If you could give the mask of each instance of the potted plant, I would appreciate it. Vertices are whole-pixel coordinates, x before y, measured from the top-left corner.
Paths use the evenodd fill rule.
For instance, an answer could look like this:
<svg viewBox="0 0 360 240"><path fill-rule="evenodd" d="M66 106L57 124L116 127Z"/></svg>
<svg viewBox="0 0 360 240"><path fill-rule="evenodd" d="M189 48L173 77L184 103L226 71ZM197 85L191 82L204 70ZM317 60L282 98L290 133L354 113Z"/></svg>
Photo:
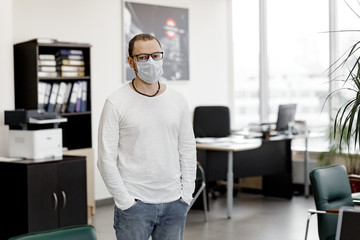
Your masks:
<svg viewBox="0 0 360 240"><path fill-rule="evenodd" d="M326 137L330 140L329 149L327 152L322 152L317 156L318 164L321 166L325 166L329 165L334 164L336 160L343 161L345 162L345 165L349 175L360 175L360 156L359 152L349 152L348 147L347 127L345 126L343 139L340 143L340 134L334 135L334 130L332 126L329 130L329 135ZM336 132L340 132L341 130L338 124L337 127ZM350 142L353 142L353 136L350 136Z"/></svg>
<svg viewBox="0 0 360 240"><path fill-rule="evenodd" d="M330 161L327 163L333 163L336 157L340 157L344 158L352 187L357 188L352 190L355 191L360 192L360 187L355 186L354 179L360 184L360 172L360 157L359 153L360 145L360 56L359 52L360 48L360 41L358 41L350 47L348 52L343 55L339 60L334 63L335 69L331 74L334 74L345 67L348 68L348 72L343 79L336 77L333 81L341 82L342 86L329 94L326 100L332 97L336 94L345 91L349 91L353 93L353 97L346 101L337 111L333 123L333 127L329 134L332 140L330 144L330 152L319 155L320 163L324 163L326 161ZM360 18L351 7L346 3L353 12Z"/></svg>
<svg viewBox="0 0 360 240"><path fill-rule="evenodd" d="M352 189L352 192L360 192L360 154L359 156L360 136L360 73L359 62L359 57L356 61L356 74L352 72L355 68L352 69L347 77L344 81L344 85L347 84L347 86L334 91L346 90L355 92L354 97L348 100L338 109L333 123L333 127L329 134L331 139L329 152L327 153L320 154L319 158L327 159L328 163L333 163L336 157L344 159L347 170L349 174L349 178ZM358 48L359 41L353 46Z"/></svg>

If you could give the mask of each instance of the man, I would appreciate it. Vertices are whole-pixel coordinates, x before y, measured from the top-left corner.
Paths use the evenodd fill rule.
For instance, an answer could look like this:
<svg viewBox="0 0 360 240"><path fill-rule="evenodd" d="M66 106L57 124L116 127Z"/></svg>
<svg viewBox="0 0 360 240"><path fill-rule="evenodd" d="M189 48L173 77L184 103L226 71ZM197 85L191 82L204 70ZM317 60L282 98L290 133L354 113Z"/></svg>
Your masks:
<svg viewBox="0 0 360 240"><path fill-rule="evenodd" d="M130 67L134 69L136 76L131 83L126 84L107 98L103 110L99 126L99 149L98 168L109 191L114 198L115 203L114 226L118 240L148 240L151 235L153 240L182 240L188 207L191 201L195 185L196 165L196 146L188 106L183 96L158 81L163 73L162 67L163 55L160 43L156 38L148 34L138 34L129 43L129 51L128 62Z"/></svg>

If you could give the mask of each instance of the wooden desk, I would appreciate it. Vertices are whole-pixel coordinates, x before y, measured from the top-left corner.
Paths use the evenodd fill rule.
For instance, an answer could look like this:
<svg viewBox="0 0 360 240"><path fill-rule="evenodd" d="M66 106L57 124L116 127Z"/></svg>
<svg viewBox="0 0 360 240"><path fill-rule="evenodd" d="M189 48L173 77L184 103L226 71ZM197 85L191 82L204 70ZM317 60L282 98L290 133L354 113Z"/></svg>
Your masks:
<svg viewBox="0 0 360 240"><path fill-rule="evenodd" d="M233 153L236 152L254 149L261 146L261 140L250 140L234 141L230 138L226 139L223 138L218 141L214 140L213 142L205 143L197 143L196 148L204 150L223 151L228 152L227 179L227 215L230 220L232 215L233 203L233 180L234 176L233 171Z"/></svg>

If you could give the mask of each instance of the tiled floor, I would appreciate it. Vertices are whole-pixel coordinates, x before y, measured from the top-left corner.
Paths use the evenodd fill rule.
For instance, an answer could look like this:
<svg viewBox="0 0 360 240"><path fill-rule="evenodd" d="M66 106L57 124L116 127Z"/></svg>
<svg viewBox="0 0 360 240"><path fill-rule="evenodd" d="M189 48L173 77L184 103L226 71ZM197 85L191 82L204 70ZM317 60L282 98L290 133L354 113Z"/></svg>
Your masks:
<svg viewBox="0 0 360 240"><path fill-rule="evenodd" d="M311 208L315 209L313 197L305 198L302 196L294 196L292 200L287 200L276 198L270 198L255 194L239 193L234 200L234 209L232 219L226 219L226 200L224 195L215 200L210 200L210 204L209 221L205 224L202 210L190 210L187 220L184 236L184 240L232 240L236 239L249 240L302 240L304 237L307 216L307 209ZM116 240L112 226L113 222L113 206L104 206L96 208L96 214L93 219L97 234L99 240ZM317 232L317 221L316 216L313 216L310 223L309 236L309 240L318 239Z"/></svg>

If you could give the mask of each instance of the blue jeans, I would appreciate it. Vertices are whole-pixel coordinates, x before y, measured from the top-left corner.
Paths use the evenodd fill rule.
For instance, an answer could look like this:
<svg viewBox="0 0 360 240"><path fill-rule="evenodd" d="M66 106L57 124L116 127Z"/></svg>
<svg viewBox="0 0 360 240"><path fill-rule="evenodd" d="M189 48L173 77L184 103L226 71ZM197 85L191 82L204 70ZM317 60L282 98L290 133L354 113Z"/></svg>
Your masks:
<svg viewBox="0 0 360 240"><path fill-rule="evenodd" d="M117 240L148 240L151 235L153 240L182 240L188 208L188 204L179 199L175 201L167 203L153 204L145 203L139 200L130 208L123 211L115 206L114 217L114 228L116 231Z"/></svg>

